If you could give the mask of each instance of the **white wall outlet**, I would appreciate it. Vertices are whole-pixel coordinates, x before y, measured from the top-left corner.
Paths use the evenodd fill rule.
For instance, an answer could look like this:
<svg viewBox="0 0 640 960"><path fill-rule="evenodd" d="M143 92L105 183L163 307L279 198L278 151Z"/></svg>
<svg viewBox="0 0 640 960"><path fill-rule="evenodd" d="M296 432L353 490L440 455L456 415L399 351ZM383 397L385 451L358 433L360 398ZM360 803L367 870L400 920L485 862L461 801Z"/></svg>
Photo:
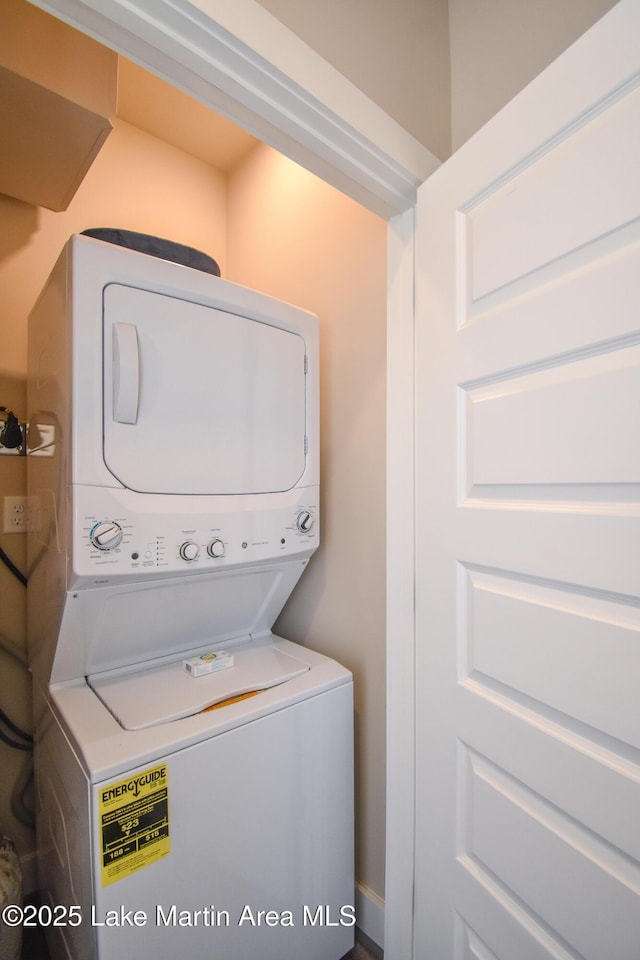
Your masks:
<svg viewBox="0 0 640 960"><path fill-rule="evenodd" d="M3 533L27 533L27 519L28 515L27 506L27 496L6 496L4 499L4 514Z"/></svg>

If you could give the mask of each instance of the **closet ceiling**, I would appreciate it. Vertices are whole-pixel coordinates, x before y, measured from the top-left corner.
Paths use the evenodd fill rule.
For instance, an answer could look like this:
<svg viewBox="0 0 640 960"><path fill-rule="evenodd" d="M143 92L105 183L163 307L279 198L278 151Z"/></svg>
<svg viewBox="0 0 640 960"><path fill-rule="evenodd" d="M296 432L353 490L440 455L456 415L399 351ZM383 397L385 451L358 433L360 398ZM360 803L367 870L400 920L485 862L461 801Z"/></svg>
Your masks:
<svg viewBox="0 0 640 960"><path fill-rule="evenodd" d="M117 114L119 118L200 159L223 172L231 170L252 148L257 142L254 137L181 91L125 58L119 56L118 74Z"/></svg>

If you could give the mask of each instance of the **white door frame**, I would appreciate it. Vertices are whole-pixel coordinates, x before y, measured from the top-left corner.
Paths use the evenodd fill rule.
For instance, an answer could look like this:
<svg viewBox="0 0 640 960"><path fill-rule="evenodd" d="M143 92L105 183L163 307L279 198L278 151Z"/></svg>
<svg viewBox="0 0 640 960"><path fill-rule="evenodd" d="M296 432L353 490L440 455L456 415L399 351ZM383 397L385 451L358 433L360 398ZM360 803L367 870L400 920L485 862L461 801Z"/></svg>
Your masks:
<svg viewBox="0 0 640 960"><path fill-rule="evenodd" d="M388 221L387 380L387 839L385 910L385 956L390 960L407 960L412 956L414 816L414 437L413 433L414 299L414 208L417 188L440 164L436 157L254 0L30 0L34 4L144 66L233 121Z"/></svg>

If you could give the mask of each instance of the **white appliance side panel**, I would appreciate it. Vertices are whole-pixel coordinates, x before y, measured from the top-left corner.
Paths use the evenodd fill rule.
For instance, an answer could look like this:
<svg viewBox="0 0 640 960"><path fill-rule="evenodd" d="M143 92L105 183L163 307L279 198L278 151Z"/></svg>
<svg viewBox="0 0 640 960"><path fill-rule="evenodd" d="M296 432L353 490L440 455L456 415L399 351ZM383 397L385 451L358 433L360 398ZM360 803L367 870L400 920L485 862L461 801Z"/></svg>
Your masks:
<svg viewBox="0 0 640 960"><path fill-rule="evenodd" d="M88 779L56 717L48 709L38 710L37 738L35 756L35 778L38 815L36 823L39 883L43 904L59 912L52 914L60 918L61 909L90 903L92 892L92 872L90 859L87 855L87 836L90 829L90 794ZM45 929L52 960L66 960L93 956L95 941L93 929L85 916L79 925L71 914L71 923Z"/></svg>
<svg viewBox="0 0 640 960"><path fill-rule="evenodd" d="M105 920L108 911L141 911L144 926L96 927L100 960L119 960L123 956L153 956L155 960L172 960L176 957L223 957L227 960L275 960L299 956L309 960L339 960L354 944L352 687L350 683L162 759L168 771L168 824L170 851L165 857L102 886L102 836L98 819L100 793L114 783L103 783L93 788L93 848L95 921ZM145 767L127 773L144 773Z"/></svg>
<svg viewBox="0 0 640 960"><path fill-rule="evenodd" d="M109 470L125 487L144 493L227 495L285 491L294 487L305 471L306 403L306 348L302 336L253 319L174 297L113 283L104 288L104 459Z"/></svg>

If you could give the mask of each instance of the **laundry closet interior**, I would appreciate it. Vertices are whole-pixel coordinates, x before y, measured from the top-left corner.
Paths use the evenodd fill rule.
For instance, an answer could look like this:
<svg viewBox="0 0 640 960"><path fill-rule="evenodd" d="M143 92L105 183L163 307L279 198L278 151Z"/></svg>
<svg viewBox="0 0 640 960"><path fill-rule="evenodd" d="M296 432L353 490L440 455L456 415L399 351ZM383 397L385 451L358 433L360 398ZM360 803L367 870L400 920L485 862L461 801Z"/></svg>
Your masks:
<svg viewBox="0 0 640 960"><path fill-rule="evenodd" d="M27 317L69 236L93 227L114 227L164 237L204 252L217 260L223 278L309 310L319 316L322 534L320 547L275 626L282 635L340 661L355 675L357 881L384 896L383 844L366 839L384 836L385 433L386 223L273 149L244 133L165 82L36 9L13 0L10 6L24 6L34 25L29 35L37 58L64 47L68 57L67 97L90 85L88 77L95 71L102 96L114 106L104 119L112 126L64 209L51 210L32 195L27 200L0 194L3 228L0 281L5 306L3 364L0 382L3 403L23 416L26 410ZM30 679L17 659L3 654L2 705L24 727L30 726ZM0 630L16 648L24 644L25 604L22 585L7 578ZM0 481L2 497L26 494L26 459L5 457ZM16 822L11 832L23 855L26 893L35 891L34 840L28 827ZM11 790L22 769L23 757L9 755L0 804L9 811ZM47 156L47 136L64 137L60 129L43 133L40 173L30 177L35 184L49 180L52 164ZM179 434L165 438L172 457L189 457ZM15 562L26 570L23 537L9 540Z"/></svg>

